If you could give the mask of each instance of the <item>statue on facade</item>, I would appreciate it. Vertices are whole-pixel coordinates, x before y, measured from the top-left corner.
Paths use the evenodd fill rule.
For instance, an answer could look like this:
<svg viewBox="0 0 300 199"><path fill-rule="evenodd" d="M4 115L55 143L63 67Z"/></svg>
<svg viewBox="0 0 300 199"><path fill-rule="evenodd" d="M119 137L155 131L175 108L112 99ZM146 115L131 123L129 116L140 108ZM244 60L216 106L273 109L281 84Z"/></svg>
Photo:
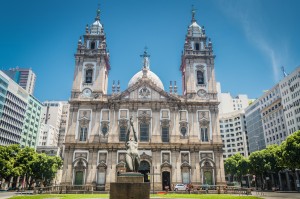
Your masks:
<svg viewBox="0 0 300 199"><path fill-rule="evenodd" d="M133 126L133 120L131 115L130 120L130 125L127 130L126 140L125 144L127 152L126 155L126 164L127 172L138 172L139 167L140 163L140 158L138 150L138 141L137 136L135 130ZM130 129L132 129L133 133L133 137L130 137Z"/></svg>

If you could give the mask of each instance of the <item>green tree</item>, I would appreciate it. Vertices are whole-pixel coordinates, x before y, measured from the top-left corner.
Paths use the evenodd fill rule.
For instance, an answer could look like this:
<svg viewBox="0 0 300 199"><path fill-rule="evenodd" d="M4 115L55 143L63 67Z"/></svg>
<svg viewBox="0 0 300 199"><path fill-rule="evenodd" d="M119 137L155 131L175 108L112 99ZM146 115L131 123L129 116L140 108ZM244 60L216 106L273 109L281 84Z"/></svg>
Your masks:
<svg viewBox="0 0 300 199"><path fill-rule="evenodd" d="M237 162L237 176L239 177L239 181L241 181L243 176L249 173L249 165L250 167L249 159L242 156L241 155L241 160L240 158Z"/></svg>
<svg viewBox="0 0 300 199"><path fill-rule="evenodd" d="M265 165L266 167L266 162L264 154L264 150L260 150L262 151L256 151L250 154L249 159L250 165L250 169L251 173L255 174L257 177L261 177L262 178L264 173L266 170Z"/></svg>
<svg viewBox="0 0 300 199"><path fill-rule="evenodd" d="M37 182L39 181L43 183L44 186L49 185L54 178L57 172L62 166L63 160L62 162L61 158L54 156L55 157L49 156L45 155L47 154L41 153L43 154L38 154L35 160L31 165L31 169L32 173L31 172L32 181Z"/></svg>
<svg viewBox="0 0 300 199"><path fill-rule="evenodd" d="M229 175L234 177L235 176L237 177L239 182L241 181L243 175L244 175L248 174L249 170L249 160L243 156L239 153L236 154L226 159L224 163L225 171L225 173Z"/></svg>
<svg viewBox="0 0 300 199"><path fill-rule="evenodd" d="M300 131L298 131L294 133L287 137L286 141L285 141L281 144L281 148L282 156L281 155L283 165L289 169L295 171L296 168L300 168Z"/></svg>
<svg viewBox="0 0 300 199"><path fill-rule="evenodd" d="M9 184L11 177L15 177L19 176L22 172L22 167L20 167L17 163L17 156L21 149L19 146L20 145L11 145L7 146L1 146L0 149L0 174L1 178L4 178Z"/></svg>
<svg viewBox="0 0 300 199"><path fill-rule="evenodd" d="M228 158L224 161L224 167L226 175L229 175L230 177L229 181L231 181L231 177L232 178L232 182L234 177L234 176L236 172L237 167L237 163L236 162L232 157L232 156Z"/></svg>
<svg viewBox="0 0 300 199"><path fill-rule="evenodd" d="M20 172L20 176L23 176L26 181L26 184L29 185L30 188L33 182L34 181L30 181L30 176L32 175L31 166L36 160L37 153L36 153L34 149L29 147L24 147L26 148L21 149L18 154L16 158L16 165L21 168Z"/></svg>

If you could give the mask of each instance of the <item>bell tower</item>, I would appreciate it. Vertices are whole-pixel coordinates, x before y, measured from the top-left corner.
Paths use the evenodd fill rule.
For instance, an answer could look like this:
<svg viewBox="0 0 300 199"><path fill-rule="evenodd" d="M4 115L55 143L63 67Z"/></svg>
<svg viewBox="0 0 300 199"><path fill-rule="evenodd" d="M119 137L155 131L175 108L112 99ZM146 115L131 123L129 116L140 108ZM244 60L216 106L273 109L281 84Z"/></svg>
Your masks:
<svg viewBox="0 0 300 199"><path fill-rule="evenodd" d="M100 9L98 9L94 23L91 26L87 25L85 30L85 34L78 40L77 50L75 54L75 70L72 89L72 93L71 98L75 98L79 97L88 98L99 96L107 94L108 74L110 69L109 58L109 54L107 48L105 35L103 26L100 22Z"/></svg>
<svg viewBox="0 0 300 199"><path fill-rule="evenodd" d="M180 70L182 74L182 88L183 94L189 98L210 98L210 93L216 93L216 84L214 70L214 60L215 56L213 52L213 48L211 40L207 38L205 31L204 26L201 27L197 22L195 18L195 10L193 7L192 12L192 18L191 23L188 27L188 29L185 40L184 49L182 53Z"/></svg>

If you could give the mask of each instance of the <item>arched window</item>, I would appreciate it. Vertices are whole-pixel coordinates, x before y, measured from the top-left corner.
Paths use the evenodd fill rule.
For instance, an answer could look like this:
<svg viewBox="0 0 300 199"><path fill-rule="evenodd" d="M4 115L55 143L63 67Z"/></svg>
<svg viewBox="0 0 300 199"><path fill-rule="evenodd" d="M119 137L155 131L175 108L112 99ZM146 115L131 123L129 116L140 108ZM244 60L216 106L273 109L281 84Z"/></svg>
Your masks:
<svg viewBox="0 0 300 199"><path fill-rule="evenodd" d="M195 46L195 50L200 50L200 46L199 43L196 43Z"/></svg>
<svg viewBox="0 0 300 199"><path fill-rule="evenodd" d="M169 127L162 127L162 142L169 142Z"/></svg>
<svg viewBox="0 0 300 199"><path fill-rule="evenodd" d="M149 124L145 123L141 123L140 126L140 141L145 141L145 142L149 141Z"/></svg>
<svg viewBox="0 0 300 199"><path fill-rule="evenodd" d="M87 127L82 127L81 126L80 131L79 141L86 141L87 133Z"/></svg>
<svg viewBox="0 0 300 199"><path fill-rule="evenodd" d="M120 129L119 137L119 141L125 141L126 133L126 126L121 126Z"/></svg>
<svg viewBox="0 0 300 199"><path fill-rule="evenodd" d="M204 142L208 142L208 131L207 127L202 127L201 130L201 141Z"/></svg>
<svg viewBox="0 0 300 199"><path fill-rule="evenodd" d="M94 40L92 43L91 41L91 49L95 49L96 44L95 44Z"/></svg>
<svg viewBox="0 0 300 199"><path fill-rule="evenodd" d="M88 69L86 70L85 83L92 83L93 75L93 69Z"/></svg>
<svg viewBox="0 0 300 199"><path fill-rule="evenodd" d="M200 84L204 84L204 72L201 71L197 71L197 83Z"/></svg>

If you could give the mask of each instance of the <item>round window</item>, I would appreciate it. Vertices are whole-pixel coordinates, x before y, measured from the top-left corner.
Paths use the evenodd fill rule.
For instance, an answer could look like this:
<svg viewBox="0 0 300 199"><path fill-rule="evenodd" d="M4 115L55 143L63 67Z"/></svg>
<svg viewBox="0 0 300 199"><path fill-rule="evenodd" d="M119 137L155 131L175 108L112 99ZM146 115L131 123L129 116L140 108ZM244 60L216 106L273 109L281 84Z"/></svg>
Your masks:
<svg viewBox="0 0 300 199"><path fill-rule="evenodd" d="M108 131L108 127L106 126L105 126L103 127L102 128L102 132L105 136Z"/></svg>
<svg viewBox="0 0 300 199"><path fill-rule="evenodd" d="M181 134L184 136L186 136L187 130L187 128L185 127L181 127Z"/></svg>

